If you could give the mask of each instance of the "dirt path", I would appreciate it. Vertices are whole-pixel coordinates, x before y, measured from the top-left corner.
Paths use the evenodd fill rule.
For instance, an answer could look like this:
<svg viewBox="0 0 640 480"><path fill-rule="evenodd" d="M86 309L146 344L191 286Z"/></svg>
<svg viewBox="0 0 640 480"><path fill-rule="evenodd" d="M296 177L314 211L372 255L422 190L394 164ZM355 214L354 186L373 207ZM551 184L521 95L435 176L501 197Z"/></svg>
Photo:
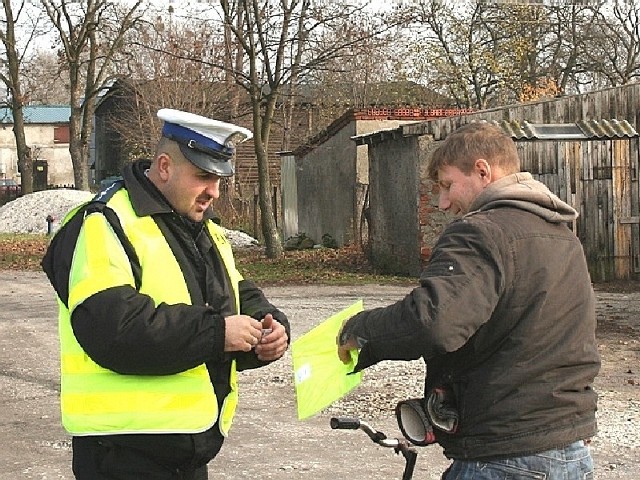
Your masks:
<svg viewBox="0 0 640 480"><path fill-rule="evenodd" d="M403 467L402 457L372 444L362 432L332 431L328 425L331 415L358 413L392 437L399 434L392 412L398 398L393 392L421 391L422 365L418 362L394 362L367 373L361 386L345 398L314 418L301 422L296 419L290 356L266 368L241 374L241 403L232 432L221 453L209 466L211 480L245 478L334 480L400 478ZM71 479L69 439L59 424L58 397L59 392L56 308L52 292L43 275L36 272L0 272L0 432L0 480L37 479ZM601 397L599 408L600 432L591 445L598 479L637 479L640 468L640 374L640 289L629 292L614 286L598 289L599 341L603 362L602 373L595 385ZM307 286L266 288L267 296L291 317L294 339L331 314L361 298L367 307L386 305L400 298L410 288L367 285L356 287ZM419 450L415 479L437 479L448 463L436 446Z"/></svg>

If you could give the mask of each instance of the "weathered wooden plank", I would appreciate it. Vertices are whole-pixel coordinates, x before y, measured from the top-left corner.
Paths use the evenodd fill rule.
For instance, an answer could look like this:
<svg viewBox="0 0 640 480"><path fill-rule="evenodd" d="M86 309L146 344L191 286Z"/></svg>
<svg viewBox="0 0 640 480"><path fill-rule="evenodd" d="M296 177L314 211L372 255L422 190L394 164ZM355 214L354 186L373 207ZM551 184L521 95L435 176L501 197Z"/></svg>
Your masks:
<svg viewBox="0 0 640 480"><path fill-rule="evenodd" d="M640 218L640 211L639 170L639 139L633 139L628 142L630 186L629 191L631 210L631 215ZM640 225L634 223L631 227L631 262L632 274L636 274L640 273Z"/></svg>
<svg viewBox="0 0 640 480"><path fill-rule="evenodd" d="M595 182L592 180L587 179L583 182L584 188L584 207L582 210L582 221L580 227L581 236L580 237L583 243L592 274L599 279L602 277L601 265L599 261L600 255L599 235L598 226L601 206L600 208Z"/></svg>
<svg viewBox="0 0 640 480"><path fill-rule="evenodd" d="M582 157L582 177L581 177L583 181L588 181L593 179L592 174L593 169L592 166L592 142L583 142L584 149L584 153Z"/></svg>
<svg viewBox="0 0 640 480"><path fill-rule="evenodd" d="M612 141L610 152L612 167L613 227L613 236L614 240L613 253L615 260L615 272L616 278L621 279L629 278L631 271L631 228L626 224L621 223L619 220L623 218L627 218L631 216L631 197L628 193L631 185L630 178L629 158L627 146L628 142Z"/></svg>
<svg viewBox="0 0 640 480"><path fill-rule="evenodd" d="M597 184L598 197L600 206L599 211L599 218L597 224L599 237L598 241L599 249L599 260L604 276L603 280L609 280L611 273L614 269L613 262L613 252L611 247L612 243L613 231L611 209L611 191L610 180L594 180ZM597 145L597 150L601 151L601 145Z"/></svg>
<svg viewBox="0 0 640 480"><path fill-rule="evenodd" d="M570 192L568 178L566 158L566 151L564 146L567 142L558 142L554 144L554 148L557 168L558 188L558 195L564 202L570 203L568 192Z"/></svg>

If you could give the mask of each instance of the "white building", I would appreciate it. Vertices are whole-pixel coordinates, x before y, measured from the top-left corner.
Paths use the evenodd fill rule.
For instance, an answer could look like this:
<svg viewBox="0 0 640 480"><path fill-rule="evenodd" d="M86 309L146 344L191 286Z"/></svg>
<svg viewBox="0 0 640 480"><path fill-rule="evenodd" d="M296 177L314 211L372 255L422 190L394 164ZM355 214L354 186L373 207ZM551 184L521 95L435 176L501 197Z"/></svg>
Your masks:
<svg viewBox="0 0 640 480"><path fill-rule="evenodd" d="M69 128L70 106L38 105L36 106L25 106L23 110L24 114L26 143L31 148L34 161L34 190L40 190L45 189L49 186L72 186L74 182L72 162L69 150ZM18 159L15 138L13 130L13 115L10 108L0 108L0 178L13 178L20 184L20 176L17 163Z"/></svg>

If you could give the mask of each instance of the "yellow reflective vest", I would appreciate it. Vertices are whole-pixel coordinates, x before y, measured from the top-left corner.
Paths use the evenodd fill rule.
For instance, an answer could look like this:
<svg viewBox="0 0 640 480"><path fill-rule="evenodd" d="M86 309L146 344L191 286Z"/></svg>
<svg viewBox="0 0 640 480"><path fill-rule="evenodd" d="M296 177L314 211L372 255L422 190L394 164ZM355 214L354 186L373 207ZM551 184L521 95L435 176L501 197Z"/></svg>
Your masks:
<svg viewBox="0 0 640 480"><path fill-rule="evenodd" d="M73 334L70 319L75 308L92 295L112 287L130 285L135 288L135 281L130 261L113 228L101 212L86 214L76 245L69 277L68 309L60 300L59 328L61 347L61 402L62 422L66 430L73 435L97 435L139 433L197 433L209 429L218 419L218 401L205 364L177 374L157 376L119 374L98 365L85 353ZM116 212L126 235L138 256L142 274L139 291L153 298L156 304L192 304L184 276L167 242L151 216L138 217L132 208L128 193L125 189L119 189L106 205ZM239 304L238 282L243 278L236 270L231 247L226 239L223 229L211 221L206 221L207 228L219 252L229 276L235 296L236 312ZM230 377L230 392L225 399L220 413L219 424L222 434L226 436L231 425L238 398L236 364L232 361Z"/></svg>

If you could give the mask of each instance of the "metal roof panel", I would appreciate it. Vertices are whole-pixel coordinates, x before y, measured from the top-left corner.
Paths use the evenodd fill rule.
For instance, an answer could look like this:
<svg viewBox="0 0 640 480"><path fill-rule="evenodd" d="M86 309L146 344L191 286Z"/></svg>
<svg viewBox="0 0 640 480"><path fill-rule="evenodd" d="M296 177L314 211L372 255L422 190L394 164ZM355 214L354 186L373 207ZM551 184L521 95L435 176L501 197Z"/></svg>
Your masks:
<svg viewBox="0 0 640 480"><path fill-rule="evenodd" d="M608 120L602 119L600 120L582 120L575 123L551 124L535 124L524 121L511 120L491 121L490 123L498 126L515 139L540 140L575 140L629 138L638 136L637 132L628 121L614 119Z"/></svg>
<svg viewBox="0 0 640 480"><path fill-rule="evenodd" d="M23 107L24 117L25 124L50 124L69 123L71 108L66 106L37 105L39 106L27 106ZM0 124L14 124L12 109L4 107L0 109Z"/></svg>

